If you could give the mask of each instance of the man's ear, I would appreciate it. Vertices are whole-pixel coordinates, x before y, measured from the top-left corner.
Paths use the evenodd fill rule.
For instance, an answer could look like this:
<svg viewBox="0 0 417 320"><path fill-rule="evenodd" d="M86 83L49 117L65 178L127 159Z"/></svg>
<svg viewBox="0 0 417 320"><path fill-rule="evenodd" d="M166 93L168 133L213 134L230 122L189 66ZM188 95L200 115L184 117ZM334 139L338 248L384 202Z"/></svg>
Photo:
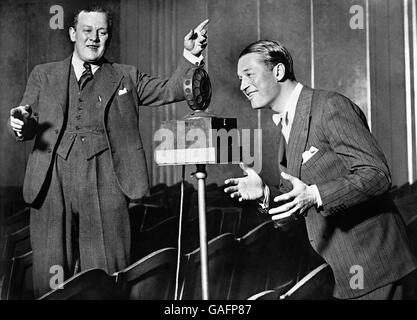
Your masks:
<svg viewBox="0 0 417 320"><path fill-rule="evenodd" d="M281 82L283 80L285 73L285 67L283 63L278 63L278 64L274 66L273 71L274 76L276 80L276 82Z"/></svg>
<svg viewBox="0 0 417 320"><path fill-rule="evenodd" d="M72 42L75 42L76 41L75 36L76 31L74 27L69 27L69 35Z"/></svg>

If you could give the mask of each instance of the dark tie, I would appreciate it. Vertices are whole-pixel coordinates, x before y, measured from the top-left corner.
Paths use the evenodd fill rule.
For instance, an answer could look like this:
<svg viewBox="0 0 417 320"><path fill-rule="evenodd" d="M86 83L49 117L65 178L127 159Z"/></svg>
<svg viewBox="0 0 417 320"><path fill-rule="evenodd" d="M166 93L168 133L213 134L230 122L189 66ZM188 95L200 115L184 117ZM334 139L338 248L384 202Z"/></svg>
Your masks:
<svg viewBox="0 0 417 320"><path fill-rule="evenodd" d="M83 65L85 69L80 78L78 82L80 90L82 90L85 85L89 80L93 78L93 74L91 69L91 65L89 63L85 62L84 63Z"/></svg>
<svg viewBox="0 0 417 320"><path fill-rule="evenodd" d="M283 133L282 132L281 127L282 129L282 124L281 124L278 126L279 130L278 139L280 154L279 163L285 167L287 167L287 163L286 152L288 146Z"/></svg>

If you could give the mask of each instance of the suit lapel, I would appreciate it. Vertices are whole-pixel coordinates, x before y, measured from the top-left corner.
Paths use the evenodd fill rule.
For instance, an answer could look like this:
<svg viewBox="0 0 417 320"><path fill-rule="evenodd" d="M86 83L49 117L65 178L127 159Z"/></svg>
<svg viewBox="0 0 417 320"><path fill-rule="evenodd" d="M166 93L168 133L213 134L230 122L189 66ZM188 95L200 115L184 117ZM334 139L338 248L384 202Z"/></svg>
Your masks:
<svg viewBox="0 0 417 320"><path fill-rule="evenodd" d="M123 77L123 75L117 72L114 68L109 62L105 61L101 67L102 77L105 81L104 80L100 89L102 101L102 105L107 109L109 101L114 94L120 83Z"/></svg>
<svg viewBox="0 0 417 320"><path fill-rule="evenodd" d="M297 104L291 131L286 155L287 157L288 173L291 175L299 178L302 162L302 154L305 150L309 130L311 105L313 91L311 88L304 86L300 94Z"/></svg>
<svg viewBox="0 0 417 320"><path fill-rule="evenodd" d="M68 86L71 64L71 55L69 57L62 61L58 63L56 72L51 73L47 75L52 93L50 96L55 100L57 104L59 104L64 113L67 104L68 96Z"/></svg>

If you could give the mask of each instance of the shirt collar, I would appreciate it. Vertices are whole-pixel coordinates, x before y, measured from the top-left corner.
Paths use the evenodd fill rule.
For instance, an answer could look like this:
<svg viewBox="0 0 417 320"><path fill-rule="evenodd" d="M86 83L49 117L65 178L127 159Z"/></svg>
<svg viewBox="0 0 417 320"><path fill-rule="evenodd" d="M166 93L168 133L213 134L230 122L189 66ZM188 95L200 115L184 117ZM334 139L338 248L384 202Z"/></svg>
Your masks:
<svg viewBox="0 0 417 320"><path fill-rule="evenodd" d="M77 81L79 80L85 68L83 67L84 61L80 59L77 55L74 54L73 53L71 62L76 76ZM100 65L92 64L91 65L92 73L94 74L100 67Z"/></svg>
<svg viewBox="0 0 417 320"><path fill-rule="evenodd" d="M287 125L291 125L293 121L295 114L297 104L300 94L302 90L303 86L301 83L297 83L296 87L293 90L288 100L286 107L282 113L274 113L272 117L272 119L276 126L278 126L282 119L286 118L287 120Z"/></svg>

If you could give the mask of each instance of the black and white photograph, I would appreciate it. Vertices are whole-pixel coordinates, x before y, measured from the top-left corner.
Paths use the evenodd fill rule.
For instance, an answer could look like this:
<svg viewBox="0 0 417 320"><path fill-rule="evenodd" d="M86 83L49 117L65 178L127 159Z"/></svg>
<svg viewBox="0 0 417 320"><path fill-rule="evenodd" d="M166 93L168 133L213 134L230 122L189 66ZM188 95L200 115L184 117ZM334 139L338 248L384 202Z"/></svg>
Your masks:
<svg viewBox="0 0 417 320"><path fill-rule="evenodd" d="M417 0L0 0L0 300L121 300L139 303L158 301L150 311L157 318L254 318L261 303L272 310L290 301L417 300Z"/></svg>

